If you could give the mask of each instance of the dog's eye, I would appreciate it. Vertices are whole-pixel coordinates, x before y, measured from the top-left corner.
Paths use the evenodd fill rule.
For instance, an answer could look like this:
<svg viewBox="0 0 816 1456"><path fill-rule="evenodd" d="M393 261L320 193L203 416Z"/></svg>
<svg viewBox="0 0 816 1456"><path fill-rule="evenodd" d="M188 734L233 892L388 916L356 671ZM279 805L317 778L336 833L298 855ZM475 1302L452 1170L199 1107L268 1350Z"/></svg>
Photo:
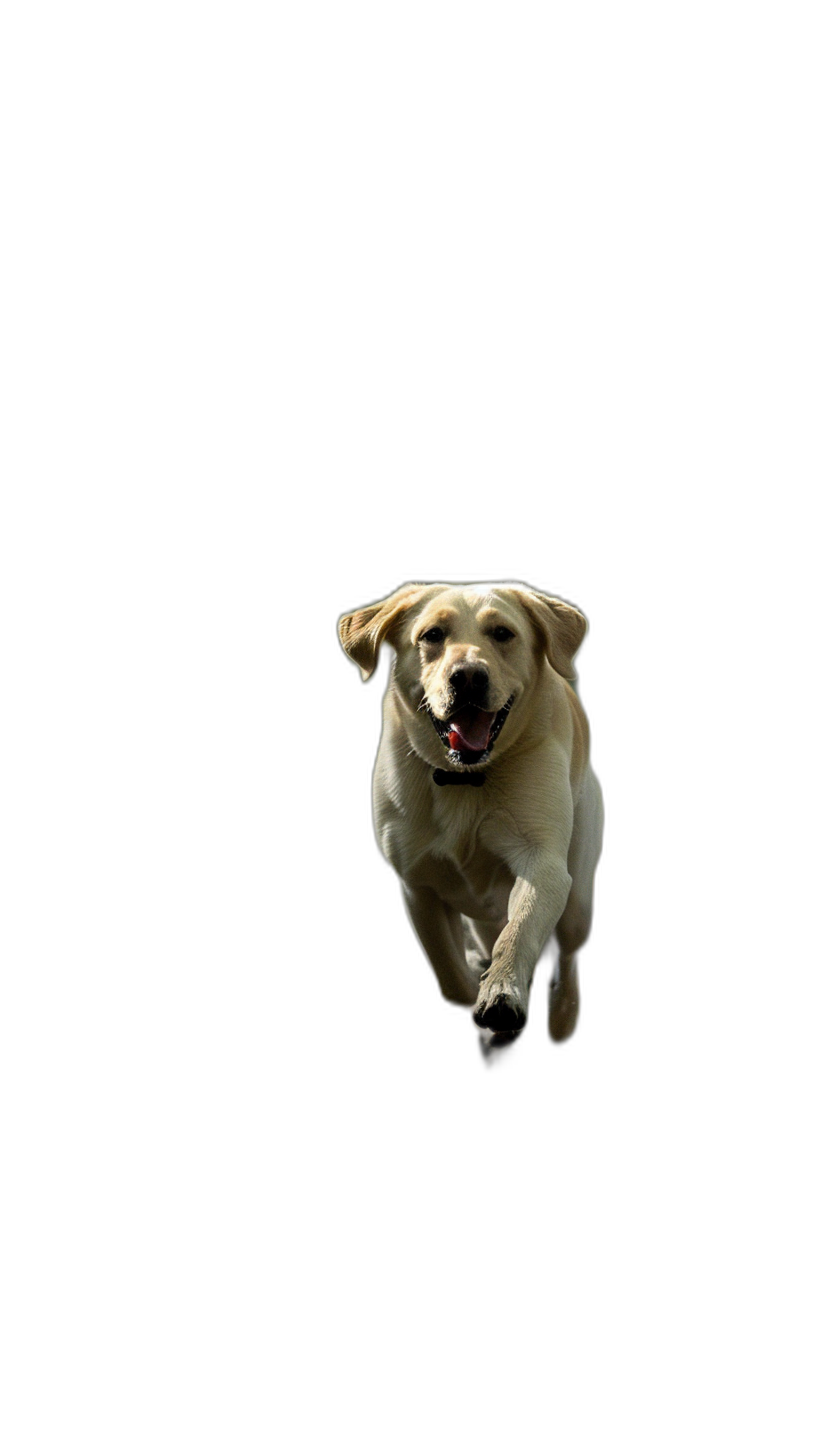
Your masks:
<svg viewBox="0 0 816 1456"><path fill-rule="evenodd" d="M506 642L512 639L515 635L511 630L503 626L499 626L493 629L492 635L497 642Z"/></svg>
<svg viewBox="0 0 816 1456"><path fill-rule="evenodd" d="M432 627L423 633L420 640L433 644L441 642L444 638L444 633L440 627Z"/></svg>

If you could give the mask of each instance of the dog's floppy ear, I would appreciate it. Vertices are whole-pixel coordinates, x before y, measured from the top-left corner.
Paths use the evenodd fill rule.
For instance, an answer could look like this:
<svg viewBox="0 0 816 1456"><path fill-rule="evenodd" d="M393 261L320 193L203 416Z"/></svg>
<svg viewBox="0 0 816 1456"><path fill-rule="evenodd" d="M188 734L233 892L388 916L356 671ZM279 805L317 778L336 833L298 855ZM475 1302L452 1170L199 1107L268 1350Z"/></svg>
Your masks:
<svg viewBox="0 0 816 1456"><path fill-rule="evenodd" d="M572 680L577 676L572 659L580 646L588 626L587 620L578 609L567 603L527 588L518 593L527 611L544 640L546 656L555 670L565 679Z"/></svg>
<svg viewBox="0 0 816 1456"><path fill-rule="evenodd" d="M370 677L376 667L382 642L392 638L405 612L419 601L428 588L423 584L411 583L399 588L385 599L342 616L337 624L341 643L347 654L357 663L364 681Z"/></svg>

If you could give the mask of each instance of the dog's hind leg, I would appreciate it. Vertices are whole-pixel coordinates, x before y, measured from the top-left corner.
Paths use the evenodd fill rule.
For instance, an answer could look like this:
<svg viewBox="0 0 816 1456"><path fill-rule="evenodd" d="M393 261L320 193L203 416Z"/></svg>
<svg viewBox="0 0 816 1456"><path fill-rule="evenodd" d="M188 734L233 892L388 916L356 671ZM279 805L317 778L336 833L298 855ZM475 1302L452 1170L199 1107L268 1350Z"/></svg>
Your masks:
<svg viewBox="0 0 816 1456"><path fill-rule="evenodd" d="M403 894L410 920L435 973L443 996L456 1003L471 1006L475 1001L478 989L478 973L472 973L466 959L461 915L443 902L432 889L425 887L414 888L403 883Z"/></svg>
<svg viewBox="0 0 816 1456"><path fill-rule="evenodd" d="M549 986L549 1031L553 1040L562 1041L571 1036L576 1026L580 1007L580 1000L576 951L588 937L592 912L577 903L573 904L569 902L557 927L556 934L559 950L557 965Z"/></svg>
<svg viewBox="0 0 816 1456"><path fill-rule="evenodd" d="M556 938L559 952L556 969L550 984L549 1029L552 1040L563 1041L573 1034L578 1018L580 999L576 953L589 937L592 919L594 875L600 853L603 827L603 806L599 782L590 768L588 781L577 809L568 862L572 883L566 906L556 927Z"/></svg>

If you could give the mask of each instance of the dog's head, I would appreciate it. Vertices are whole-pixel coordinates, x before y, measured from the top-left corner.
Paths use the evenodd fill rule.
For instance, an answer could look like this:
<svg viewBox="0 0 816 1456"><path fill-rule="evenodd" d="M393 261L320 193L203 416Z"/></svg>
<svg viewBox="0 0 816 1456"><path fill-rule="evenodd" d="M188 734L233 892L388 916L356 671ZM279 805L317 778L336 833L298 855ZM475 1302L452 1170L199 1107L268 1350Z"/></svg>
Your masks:
<svg viewBox="0 0 816 1456"><path fill-rule="evenodd" d="M413 747L432 763L440 758L431 728L444 748L444 759L457 765L487 763L508 719L521 725L523 704L539 678L545 658L562 677L574 678L572 659L586 631L586 620L574 607L521 585L485 585L411 584L402 587L383 600L343 616L338 624L341 643L367 679L375 668L383 641L395 648L394 685L408 715L408 729ZM506 745L518 736L511 725L503 739Z"/></svg>

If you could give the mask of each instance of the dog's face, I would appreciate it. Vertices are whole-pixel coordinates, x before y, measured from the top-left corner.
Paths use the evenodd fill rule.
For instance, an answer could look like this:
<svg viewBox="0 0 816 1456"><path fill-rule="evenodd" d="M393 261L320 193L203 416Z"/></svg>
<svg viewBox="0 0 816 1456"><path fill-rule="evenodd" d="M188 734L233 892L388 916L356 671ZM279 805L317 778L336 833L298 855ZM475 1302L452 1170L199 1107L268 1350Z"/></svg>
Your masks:
<svg viewBox="0 0 816 1456"><path fill-rule="evenodd" d="M413 585L401 588L384 601L341 618L339 626L341 641L367 678L374 669L381 641L387 641L396 649L394 684L407 710L407 727L413 746L432 763L440 756L429 725L443 746L445 759L454 764L483 764L501 747L500 737L510 721L501 743L513 742L522 724L524 699L538 679L545 655L563 676L572 676L571 658L585 632L586 622L576 609L525 588L494 585Z"/></svg>
<svg viewBox="0 0 816 1456"><path fill-rule="evenodd" d="M532 624L520 604L500 589L474 587L444 587L413 611L397 645L396 681L413 707L424 707L449 756L457 763L472 764L483 762L491 754L511 710L536 672Z"/></svg>

